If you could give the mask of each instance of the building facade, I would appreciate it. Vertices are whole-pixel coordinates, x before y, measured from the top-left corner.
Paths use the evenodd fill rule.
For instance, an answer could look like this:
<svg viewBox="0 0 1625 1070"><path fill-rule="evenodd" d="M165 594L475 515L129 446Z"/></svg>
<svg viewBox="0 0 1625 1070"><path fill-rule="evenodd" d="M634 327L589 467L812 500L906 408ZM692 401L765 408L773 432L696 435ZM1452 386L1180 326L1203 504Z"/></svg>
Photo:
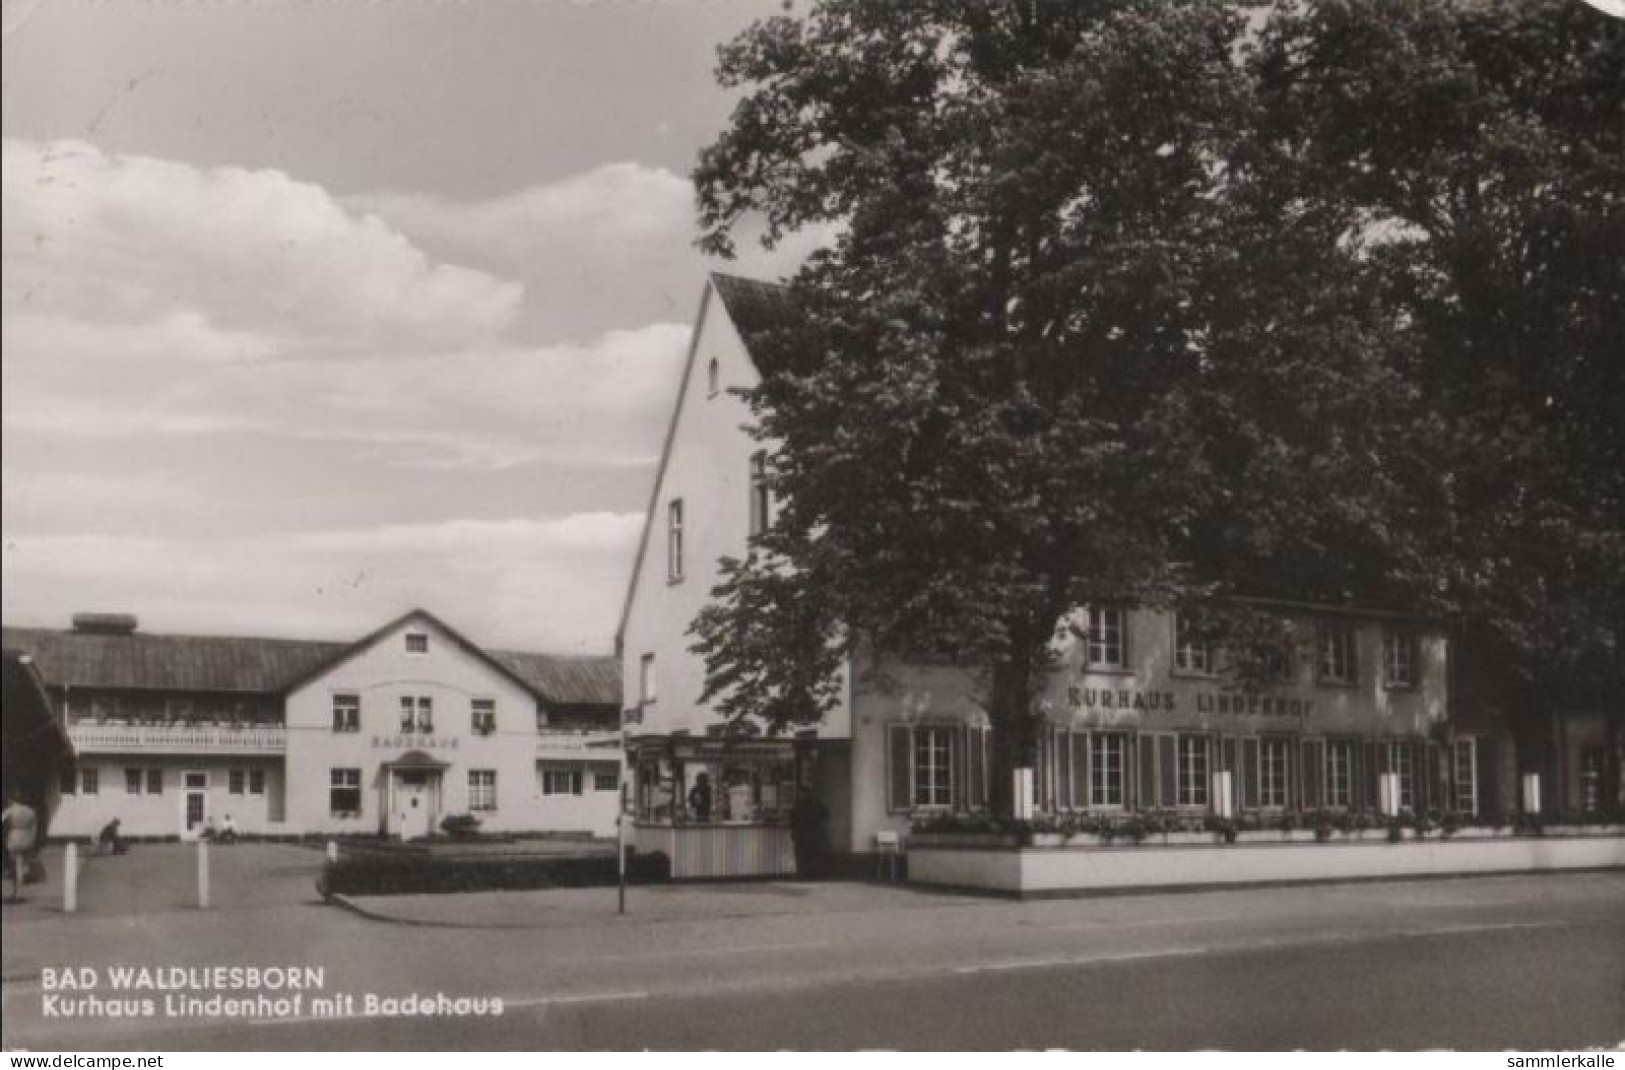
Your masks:
<svg viewBox="0 0 1625 1070"><path fill-rule="evenodd" d="M471 815L485 832L574 832L611 836L619 809L618 669L613 659L485 651L429 613L416 609L354 643L145 634L130 617L82 614L70 630L6 628L5 645L28 654L77 754L59 777L60 802L51 831L58 836L92 836L116 816L124 835L193 838L229 819L248 835L377 834L410 838L435 834L446 816Z"/></svg>
<svg viewBox="0 0 1625 1070"><path fill-rule="evenodd" d="M838 853L862 857L922 817L978 810L986 805L991 754L982 682L966 668L868 656L845 668L842 700L822 724L796 738L763 738L728 727L703 701L704 663L689 650L688 627L716 584L719 558L744 555L750 536L770 523L772 506L762 473L769 446L748 434L749 409L732 391L758 382L750 339L787 323L783 293L770 284L715 274L705 286L618 632L640 847L674 852L674 873L695 876L786 871L788 855L779 828L798 791L815 791L828 814L829 846ZM1274 680L1249 690L1235 686L1220 647L1201 641L1202 622L1167 611L1115 606L1081 608L1065 633L1039 703L1047 716L1033 790L1040 811L1284 814L1323 809L1376 809L1382 774L1396 774L1401 806L1489 814L1515 807L1516 754L1503 712L1453 709L1449 636L1438 624L1398 614L1272 602L1291 635Z"/></svg>

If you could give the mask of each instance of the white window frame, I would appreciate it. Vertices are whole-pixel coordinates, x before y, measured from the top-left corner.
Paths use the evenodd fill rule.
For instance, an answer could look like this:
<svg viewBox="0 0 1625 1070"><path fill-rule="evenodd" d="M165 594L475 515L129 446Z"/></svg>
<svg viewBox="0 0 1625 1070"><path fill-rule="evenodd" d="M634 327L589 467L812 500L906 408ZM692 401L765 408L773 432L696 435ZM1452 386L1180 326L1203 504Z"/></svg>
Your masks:
<svg viewBox="0 0 1625 1070"><path fill-rule="evenodd" d="M145 774L145 770L140 767L125 767L125 794L138 796L143 794Z"/></svg>
<svg viewBox="0 0 1625 1070"><path fill-rule="evenodd" d="M228 794L240 796L246 794L247 782L246 770L238 767L228 769Z"/></svg>
<svg viewBox="0 0 1625 1070"><path fill-rule="evenodd" d="M592 782L592 791L597 792L614 792L620 790L620 772L618 768L613 770L595 770L591 772Z"/></svg>
<svg viewBox="0 0 1625 1070"><path fill-rule="evenodd" d="M400 699L401 721L401 734L433 735L433 696L421 695L402 695Z"/></svg>
<svg viewBox="0 0 1625 1070"><path fill-rule="evenodd" d="M1588 814L1601 812L1604 805L1604 786L1607 763L1607 753L1604 747L1582 747L1579 756L1579 771L1580 805L1581 811Z"/></svg>
<svg viewBox="0 0 1625 1070"><path fill-rule="evenodd" d="M720 361L713 356L707 363L707 391L708 397L715 397L720 391Z"/></svg>
<svg viewBox="0 0 1625 1070"><path fill-rule="evenodd" d="M404 647L407 654L415 656L422 656L429 653L429 637L426 632L416 631L409 631L404 634Z"/></svg>
<svg viewBox="0 0 1625 1070"><path fill-rule="evenodd" d="M682 498L675 498L668 501L667 518L667 549L668 583L680 583L684 577L684 502Z"/></svg>
<svg viewBox="0 0 1625 1070"><path fill-rule="evenodd" d="M639 706L648 706L657 703L656 655L652 652L643 654L640 659L639 668Z"/></svg>
<svg viewBox="0 0 1625 1070"><path fill-rule="evenodd" d="M493 769L468 769L468 805L470 813L486 813L495 812L498 808L497 785L497 771Z"/></svg>
<svg viewBox="0 0 1625 1070"><path fill-rule="evenodd" d="M1205 735L1181 734L1176 737L1176 806L1183 808L1206 808L1209 804L1209 779L1211 771L1211 739Z"/></svg>
<svg viewBox="0 0 1625 1070"><path fill-rule="evenodd" d="M1330 808L1348 808L1353 806L1353 792L1354 744L1351 740L1330 739L1325 742L1324 778L1326 805Z"/></svg>
<svg viewBox="0 0 1625 1070"><path fill-rule="evenodd" d="M910 739L911 795L912 807L917 810L937 810L950 808L954 797L955 775L953 756L953 734L957 729L944 725L923 725L914 727Z"/></svg>
<svg viewBox="0 0 1625 1070"><path fill-rule="evenodd" d="M496 700L492 698L470 698L470 722L471 732L476 735L492 735L496 733L497 719L497 707Z"/></svg>
<svg viewBox="0 0 1625 1070"><path fill-rule="evenodd" d="M1399 775L1400 795L1398 803L1401 809L1415 809L1415 769L1410 741L1390 740L1385 742L1385 770Z"/></svg>
<svg viewBox="0 0 1625 1070"><path fill-rule="evenodd" d="M1286 809L1288 796L1289 759L1288 754L1289 740L1278 736L1261 736L1259 740L1258 785L1258 801L1261 809Z"/></svg>
<svg viewBox="0 0 1625 1070"><path fill-rule="evenodd" d="M361 783L361 769L354 767L331 767L329 786L329 816L345 816L360 815L363 811L363 801ZM354 809L336 807L334 792L354 790L356 805Z"/></svg>
<svg viewBox="0 0 1625 1070"><path fill-rule="evenodd" d="M1205 627L1206 622L1199 616L1177 611L1174 615L1174 664L1177 672L1191 675L1210 676L1217 674L1217 644L1196 634Z"/></svg>
<svg viewBox="0 0 1625 1070"><path fill-rule="evenodd" d="M1085 666L1091 670L1124 670L1128 666L1127 613L1119 606L1089 606L1085 612Z"/></svg>
<svg viewBox="0 0 1625 1070"><path fill-rule="evenodd" d="M1414 634L1395 629L1390 629L1384 632L1383 658L1385 686L1390 689L1413 689L1417 686L1418 666L1418 643Z"/></svg>
<svg viewBox="0 0 1625 1070"><path fill-rule="evenodd" d="M267 774L264 768L255 767L248 770L248 794L262 796L266 793Z"/></svg>
<svg viewBox="0 0 1625 1070"><path fill-rule="evenodd" d="M99 768L92 766L79 769L79 794L83 796L99 796Z"/></svg>
<svg viewBox="0 0 1625 1070"><path fill-rule="evenodd" d="M1089 806L1094 809L1119 810L1127 806L1126 790L1128 738L1126 733L1112 732L1096 732L1091 734L1089 744Z"/></svg>
<svg viewBox="0 0 1625 1070"><path fill-rule="evenodd" d="M1453 802L1457 810L1469 814L1477 814L1479 806L1476 739L1472 737L1460 737L1453 742L1452 761ZM1466 761L1465 771L1463 765L1464 756Z"/></svg>
<svg viewBox="0 0 1625 1070"><path fill-rule="evenodd" d="M1357 632L1351 627L1336 625L1322 625L1319 630L1316 675L1317 683L1336 686L1352 686L1357 682L1358 674L1357 645Z"/></svg>
<svg viewBox="0 0 1625 1070"><path fill-rule="evenodd" d="M583 772L580 768L544 767L541 771L540 791L543 797L572 796L580 797L583 793ZM554 778L563 778L564 790L557 790Z"/></svg>
<svg viewBox="0 0 1625 1070"><path fill-rule="evenodd" d="M332 712L333 716L332 731L336 733L350 733L359 732L361 701L359 693L339 692L332 695Z"/></svg>

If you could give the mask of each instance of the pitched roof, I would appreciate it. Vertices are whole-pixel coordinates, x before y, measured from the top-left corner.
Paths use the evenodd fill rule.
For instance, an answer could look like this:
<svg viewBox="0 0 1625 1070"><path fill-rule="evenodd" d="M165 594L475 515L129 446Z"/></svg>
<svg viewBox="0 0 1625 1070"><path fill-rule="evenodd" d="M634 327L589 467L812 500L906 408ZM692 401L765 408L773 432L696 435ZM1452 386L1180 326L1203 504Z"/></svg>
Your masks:
<svg viewBox="0 0 1625 1070"><path fill-rule="evenodd" d="M30 655L47 685L56 686L277 695L283 693L354 651L357 643L216 636L194 636L140 633L114 635L65 630L4 627L3 647ZM544 653L479 652L545 701L560 705L618 705L620 694L618 661L610 657L558 657Z"/></svg>
<svg viewBox="0 0 1625 1070"><path fill-rule="evenodd" d="M754 339L761 335L798 326L802 321L791 300L789 288L781 284L714 272L709 276L717 293L746 346L750 348ZM752 360L759 360L760 353L752 353Z"/></svg>
<svg viewBox="0 0 1625 1070"><path fill-rule="evenodd" d="M621 674L619 660L608 656L586 657L571 657L521 652L491 651L491 657L502 664L550 701L559 705L619 705L621 698Z"/></svg>

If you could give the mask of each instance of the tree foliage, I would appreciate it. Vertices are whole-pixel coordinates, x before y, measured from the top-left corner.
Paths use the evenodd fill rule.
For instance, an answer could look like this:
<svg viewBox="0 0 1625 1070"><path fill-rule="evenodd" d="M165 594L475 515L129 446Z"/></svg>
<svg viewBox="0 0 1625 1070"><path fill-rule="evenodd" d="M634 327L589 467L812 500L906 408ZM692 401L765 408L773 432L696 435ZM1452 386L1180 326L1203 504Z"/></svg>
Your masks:
<svg viewBox="0 0 1625 1070"><path fill-rule="evenodd" d="M768 243L807 225L836 224L840 237L791 283L799 325L755 341L763 382L750 396L782 509L745 560L733 561L694 630L721 711L778 725L813 721L838 698L832 674L853 649L925 653L986 670L998 772L1031 759L1038 719L1031 699L1060 620L1084 602L1174 604L1236 593L1453 611L1486 607L1493 593L1563 561L1562 587L1578 596L1603 578L1578 550L1619 536L1617 481L1596 441L1619 453L1619 349L1618 220L1618 145L1599 129L1618 112L1618 61L1553 4L1330 3L1248 18L1246 4L1137 0L1045 4L1022 0L823 1L807 15L762 21L720 50L719 80L746 95L695 171L706 248L727 254L739 219L764 217ZM1520 543L1560 517L1570 530L1532 555ZM1489 179L1473 163L1496 161L1510 177ZM1586 495L1612 486L1606 509ZM1504 484L1502 463L1528 477Z"/></svg>

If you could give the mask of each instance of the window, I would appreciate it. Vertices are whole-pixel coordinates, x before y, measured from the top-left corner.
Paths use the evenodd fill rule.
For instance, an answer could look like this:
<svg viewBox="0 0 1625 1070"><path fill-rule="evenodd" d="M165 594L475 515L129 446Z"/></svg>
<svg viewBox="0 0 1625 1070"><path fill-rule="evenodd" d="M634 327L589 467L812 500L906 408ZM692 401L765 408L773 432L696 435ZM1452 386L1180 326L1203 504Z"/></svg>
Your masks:
<svg viewBox="0 0 1625 1070"><path fill-rule="evenodd" d="M542 769L541 787L543 796L556 796L569 795L578 796L583 794L583 778L580 769L556 768Z"/></svg>
<svg viewBox="0 0 1625 1070"><path fill-rule="evenodd" d="M471 769L468 773L469 810L488 812L497 810L496 781L496 770Z"/></svg>
<svg viewBox="0 0 1625 1070"><path fill-rule="evenodd" d="M1284 808L1287 804L1287 740L1278 738L1265 738L1260 740L1259 789L1259 805L1265 808Z"/></svg>
<svg viewBox="0 0 1625 1070"><path fill-rule="evenodd" d="M1399 774L1400 794L1398 803L1401 808L1411 808L1414 804L1414 776L1411 747L1407 742L1393 741L1386 744L1386 765L1385 772Z"/></svg>
<svg viewBox="0 0 1625 1070"><path fill-rule="evenodd" d="M593 774L593 790L597 792L614 792L619 790L619 770L612 768L596 770Z"/></svg>
<svg viewBox="0 0 1625 1070"><path fill-rule="evenodd" d="M330 813L334 816L346 816L359 815L361 811L361 770L357 768L332 768L330 774Z"/></svg>
<svg viewBox="0 0 1625 1070"><path fill-rule="evenodd" d="M244 794L246 778L244 769L234 768L228 771L228 793L232 795L240 795Z"/></svg>
<svg viewBox="0 0 1625 1070"><path fill-rule="evenodd" d="M407 632L404 638L406 652L412 654L427 654L429 647L429 639L427 633Z"/></svg>
<svg viewBox="0 0 1625 1070"><path fill-rule="evenodd" d="M1180 671L1197 674L1209 675L1215 672L1215 645L1212 638L1213 630L1211 623L1194 614L1178 613L1175 619L1175 667Z"/></svg>
<svg viewBox="0 0 1625 1070"><path fill-rule="evenodd" d="M1326 805L1333 807L1348 807L1352 805L1352 788L1353 744L1348 741L1329 741L1326 745L1325 790Z"/></svg>
<svg viewBox="0 0 1625 1070"><path fill-rule="evenodd" d="M432 698L428 696L401 696L401 733L433 734L433 711Z"/></svg>
<svg viewBox="0 0 1625 1070"><path fill-rule="evenodd" d="M1177 785L1176 804L1183 807L1206 807L1208 800L1208 738L1200 736L1179 736L1177 742Z"/></svg>
<svg viewBox="0 0 1625 1070"><path fill-rule="evenodd" d="M335 694L332 699L332 731L337 732L358 732L360 725L360 697L355 694Z"/></svg>
<svg viewBox="0 0 1625 1070"><path fill-rule="evenodd" d="M683 577L683 500L675 499L668 504L668 581L673 582L681 581Z"/></svg>
<svg viewBox="0 0 1625 1070"><path fill-rule="evenodd" d="M640 659L639 676L639 699L641 705L649 705L656 701L655 655L651 653L644 653Z"/></svg>
<svg viewBox="0 0 1625 1070"><path fill-rule="evenodd" d="M1582 811L1586 813L1599 813L1603 807L1603 788L1606 753L1605 748L1589 747L1581 751L1579 784L1581 793L1580 802Z"/></svg>
<svg viewBox="0 0 1625 1070"><path fill-rule="evenodd" d="M99 794L99 770L95 768L87 768L80 771L80 793L87 796Z"/></svg>
<svg viewBox="0 0 1625 1070"><path fill-rule="evenodd" d="M1387 631L1384 636L1383 659L1385 685L1391 688L1411 688L1416 686L1417 644L1414 636L1396 631Z"/></svg>
<svg viewBox="0 0 1625 1070"><path fill-rule="evenodd" d="M77 770L71 766L60 769L58 776L58 785L59 793L63 795L74 795L77 791Z"/></svg>
<svg viewBox="0 0 1625 1070"><path fill-rule="evenodd" d="M1455 808L1469 814L1478 813L1477 782L1476 740L1469 738L1455 740L1453 777L1455 793Z"/></svg>
<svg viewBox="0 0 1625 1070"><path fill-rule="evenodd" d="M1126 667L1124 612L1121 608L1091 607L1087 611L1086 646L1086 662L1088 668L1120 669Z"/></svg>
<svg viewBox="0 0 1625 1070"><path fill-rule="evenodd" d="M1124 778L1126 739L1122 734L1108 733L1096 733L1091 737L1090 790L1090 805L1094 807L1121 807L1125 805Z"/></svg>
<svg viewBox="0 0 1625 1070"><path fill-rule="evenodd" d="M471 730L478 735L489 735L494 733L496 729L496 704L494 699L472 699L471 704Z"/></svg>
<svg viewBox="0 0 1625 1070"><path fill-rule="evenodd" d="M951 747L951 729L945 727L935 728L915 728L913 735L914 803L915 807L945 807L951 805L952 794Z"/></svg>
<svg viewBox="0 0 1625 1070"><path fill-rule="evenodd" d="M720 384L720 368L719 361L715 358L711 358L707 366L707 390L709 396L714 396L719 392Z"/></svg>
<svg viewBox="0 0 1625 1070"><path fill-rule="evenodd" d="M1324 683L1343 685L1355 683L1356 673L1354 632L1351 628L1326 626L1321 629L1319 637L1318 681Z"/></svg>
<svg viewBox="0 0 1625 1070"><path fill-rule="evenodd" d="M765 451L759 451L750 458L749 480L750 490L750 507L749 532L752 536L761 534L769 528L771 520L770 512L771 502L767 479Z"/></svg>
<svg viewBox="0 0 1625 1070"><path fill-rule="evenodd" d="M251 795L264 795L266 787L266 774L263 768L254 768L249 771L249 791Z"/></svg>
<svg viewBox="0 0 1625 1070"><path fill-rule="evenodd" d="M162 768L155 767L146 769L146 792L150 795L161 795L164 789L164 772Z"/></svg>
<svg viewBox="0 0 1625 1070"><path fill-rule="evenodd" d="M143 786L143 771L138 768L125 768L126 793L132 795L141 795Z"/></svg>

